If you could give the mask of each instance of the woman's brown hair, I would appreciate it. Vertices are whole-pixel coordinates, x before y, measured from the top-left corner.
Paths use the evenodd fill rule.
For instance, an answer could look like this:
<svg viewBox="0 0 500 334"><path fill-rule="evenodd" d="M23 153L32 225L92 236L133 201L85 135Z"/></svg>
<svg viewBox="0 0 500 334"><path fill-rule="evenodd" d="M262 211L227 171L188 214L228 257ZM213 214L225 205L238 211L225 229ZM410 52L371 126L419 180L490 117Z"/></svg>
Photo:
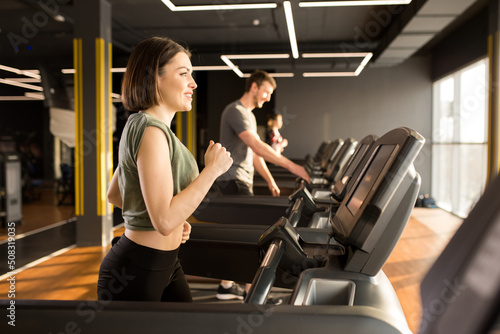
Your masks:
<svg viewBox="0 0 500 334"><path fill-rule="evenodd" d="M192 56L188 50L172 40L165 37L153 37L143 41L135 47L131 54L127 64L122 83L122 102L125 108L130 111L138 111L145 110L154 106L159 105L160 97L158 87L158 77L162 75L162 69L177 53L183 52L190 56Z"/></svg>

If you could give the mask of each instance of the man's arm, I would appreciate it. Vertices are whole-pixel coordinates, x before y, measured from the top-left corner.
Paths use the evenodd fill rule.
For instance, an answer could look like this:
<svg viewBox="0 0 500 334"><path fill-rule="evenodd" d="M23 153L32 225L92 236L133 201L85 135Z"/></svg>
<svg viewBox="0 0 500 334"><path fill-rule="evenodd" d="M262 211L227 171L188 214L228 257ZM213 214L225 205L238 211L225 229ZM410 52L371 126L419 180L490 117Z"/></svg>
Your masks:
<svg viewBox="0 0 500 334"><path fill-rule="evenodd" d="M245 130L238 135L240 139L244 141L246 145L252 149L254 153L258 155L263 158L267 161L274 164L285 168L294 174L300 177L310 183L310 178L304 167L296 164L291 161L285 157L279 154L271 147L260 139L257 133L253 132L249 130Z"/></svg>
<svg viewBox="0 0 500 334"><path fill-rule="evenodd" d="M280 190L271 174L263 158L254 153L253 154L253 163L256 171L261 175L263 179L267 182L269 190L271 191L272 196L279 196L280 194Z"/></svg>

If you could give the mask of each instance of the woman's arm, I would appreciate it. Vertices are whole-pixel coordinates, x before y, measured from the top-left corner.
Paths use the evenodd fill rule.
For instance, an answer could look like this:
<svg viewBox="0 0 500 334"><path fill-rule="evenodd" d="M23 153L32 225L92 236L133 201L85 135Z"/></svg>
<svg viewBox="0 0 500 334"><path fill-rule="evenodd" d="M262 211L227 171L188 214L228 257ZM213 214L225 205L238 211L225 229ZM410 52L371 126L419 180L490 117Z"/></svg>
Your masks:
<svg viewBox="0 0 500 334"><path fill-rule="evenodd" d="M120 167L117 167L114 173L108 189L107 196L108 202L117 207L121 209L122 207L122 199L118 183L118 168Z"/></svg>
<svg viewBox="0 0 500 334"><path fill-rule="evenodd" d="M205 168L189 186L173 197L173 181L168 142L162 130L156 127L147 127L144 134L137 156L137 165L141 189L147 209L153 225L156 230L163 235L168 235L186 221L189 216L194 212L209 190L216 178L229 169L232 163L229 153L219 144L215 144L211 141L205 156Z"/></svg>

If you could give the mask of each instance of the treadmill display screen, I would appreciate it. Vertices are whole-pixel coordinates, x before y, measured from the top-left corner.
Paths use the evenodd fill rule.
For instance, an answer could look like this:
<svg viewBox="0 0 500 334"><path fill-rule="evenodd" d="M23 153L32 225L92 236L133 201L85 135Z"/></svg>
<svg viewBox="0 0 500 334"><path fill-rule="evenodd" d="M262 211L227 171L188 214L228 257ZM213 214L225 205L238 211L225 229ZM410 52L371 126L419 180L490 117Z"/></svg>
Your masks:
<svg viewBox="0 0 500 334"><path fill-rule="evenodd" d="M353 216L355 216L365 200L376 181L379 177L384 167L388 162L395 147L395 145L380 145L377 150L374 157L365 172L361 180L358 184L347 203L347 207Z"/></svg>
<svg viewBox="0 0 500 334"><path fill-rule="evenodd" d="M360 162L362 157L365 155L366 151L369 147L369 145L365 144L361 145L360 146L347 169L344 174L346 176L352 176L353 172Z"/></svg>

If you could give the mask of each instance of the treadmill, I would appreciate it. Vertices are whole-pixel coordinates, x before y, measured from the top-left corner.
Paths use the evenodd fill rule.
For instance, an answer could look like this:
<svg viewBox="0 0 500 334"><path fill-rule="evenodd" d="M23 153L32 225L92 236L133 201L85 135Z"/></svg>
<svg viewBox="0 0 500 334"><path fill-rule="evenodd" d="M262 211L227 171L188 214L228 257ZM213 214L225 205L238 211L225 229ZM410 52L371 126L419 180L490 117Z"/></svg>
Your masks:
<svg viewBox="0 0 500 334"><path fill-rule="evenodd" d="M335 181L338 177L340 171L345 165L355 150L357 142L354 138L347 138L336 152L327 163L324 169L316 169L312 167L306 167L306 170L310 176L311 182L308 187L309 188L326 186ZM300 178L286 170L283 172L276 172L270 170L277 185L284 194L290 194L297 188ZM268 194L268 187L266 182L257 173L254 177L254 192L257 194Z"/></svg>
<svg viewBox="0 0 500 334"><path fill-rule="evenodd" d="M318 160L315 160L310 158L305 161L304 167L309 174L316 173L324 173L330 162L338 153L344 144L344 140L339 138L330 142ZM283 195L289 195L296 187L295 181L298 177L287 170L279 166L268 165L275 180ZM258 173L254 175L253 185L254 189L254 194L262 196L270 196L267 184Z"/></svg>
<svg viewBox="0 0 500 334"><path fill-rule="evenodd" d="M353 153L349 153L350 147L355 146L354 142L345 146L348 150L338 153L342 157L333 159L338 163L346 160L342 171L338 173L336 182L331 188L321 188L304 182L297 184L295 191L287 197L228 195L220 196L207 196L192 215L197 221L228 224L247 224L270 225L276 222L280 217L288 214L296 199L302 197L308 210L304 211L304 216L300 224L309 223L314 212L323 212L327 210L330 199L332 194L338 193L338 200L344 195L349 183L352 179L366 154L373 145L377 137L373 135L368 135L360 141ZM323 183L322 179L317 176L316 184ZM351 159L347 160L346 155L350 155ZM336 164L339 171L341 166Z"/></svg>
<svg viewBox="0 0 500 334"><path fill-rule="evenodd" d="M395 292L381 268L397 242L408 219L418 193L420 179L413 167L413 162L423 144L423 137L408 129L400 127L378 141L353 188L349 191L331 222L331 229L293 228L285 217L269 228L251 225L195 224L190 241L181 247L180 255L185 273L199 275L207 269L211 277L255 282L243 304L153 303L141 302L16 300L16 325L21 332L78 331L96 333L102 332L111 333L135 332L162 333L166 331L181 333L267 333L278 331L293 333L311 332L316 333L410 333ZM273 280L276 286L292 287L293 291L287 305L263 305ZM256 259L257 265L252 275L244 276L255 263L241 260L245 253ZM7 309L10 300L0 300L1 308ZM235 256L237 260L228 267L226 260ZM332 236L333 242L317 242ZM239 254L233 254L232 249L239 250ZM0 328L8 326L5 320ZM230 277L231 268L236 275Z"/></svg>

